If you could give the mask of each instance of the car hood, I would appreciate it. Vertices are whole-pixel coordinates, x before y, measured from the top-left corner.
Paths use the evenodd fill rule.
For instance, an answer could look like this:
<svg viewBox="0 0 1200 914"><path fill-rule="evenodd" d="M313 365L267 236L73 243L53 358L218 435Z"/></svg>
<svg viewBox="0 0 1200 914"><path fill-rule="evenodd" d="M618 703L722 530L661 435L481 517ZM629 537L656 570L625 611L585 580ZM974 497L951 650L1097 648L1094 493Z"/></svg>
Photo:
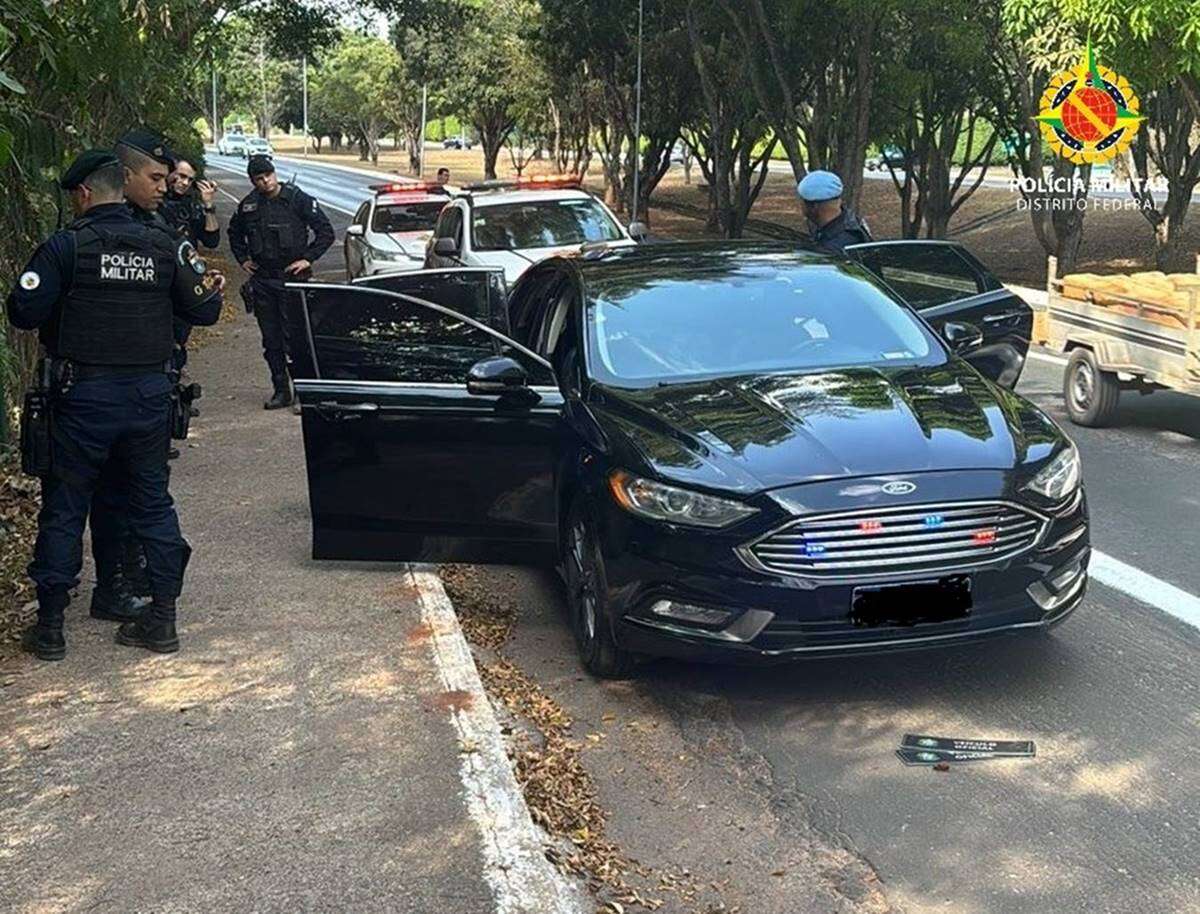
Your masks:
<svg viewBox="0 0 1200 914"><path fill-rule="evenodd" d="M478 256L482 265L502 268L505 274L505 278L510 287L532 266L541 261L554 256L568 256L580 254L584 247L583 244L526 249L522 249L519 253L515 251L479 251ZM616 241L607 243L605 248L619 248L636 246L636 242L628 238L623 238Z"/></svg>
<svg viewBox="0 0 1200 914"><path fill-rule="evenodd" d="M745 493L819 480L904 473L974 469L1010 469L1043 461L1066 439L1056 425L1030 402L985 380L968 364L955 360L943 366L893 369L870 368L723 378L637 389L598 387L591 405L618 462L632 463L661 478Z"/></svg>
<svg viewBox="0 0 1200 914"><path fill-rule="evenodd" d="M433 234L432 230L423 230L408 232L391 232L381 236L392 242L391 248L424 258L426 244Z"/></svg>

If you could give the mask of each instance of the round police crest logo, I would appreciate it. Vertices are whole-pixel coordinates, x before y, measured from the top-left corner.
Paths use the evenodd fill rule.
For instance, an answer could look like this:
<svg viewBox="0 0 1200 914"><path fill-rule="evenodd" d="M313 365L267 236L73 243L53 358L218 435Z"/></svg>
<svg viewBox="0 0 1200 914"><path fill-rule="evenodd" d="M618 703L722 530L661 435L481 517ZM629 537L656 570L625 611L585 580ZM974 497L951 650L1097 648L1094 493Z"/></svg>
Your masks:
<svg viewBox="0 0 1200 914"><path fill-rule="evenodd" d="M27 291L31 291L35 290L40 286L41 278L37 272L31 270L22 274L19 279L19 285Z"/></svg>
<svg viewBox="0 0 1200 914"><path fill-rule="evenodd" d="M1089 41L1083 61L1073 69L1059 74L1052 79L1041 99L1039 113L1036 118L1048 143L1057 154L1078 164L1098 163L1112 159L1131 145L1143 117L1139 113L1141 103L1127 80L1109 68L1099 65Z"/></svg>

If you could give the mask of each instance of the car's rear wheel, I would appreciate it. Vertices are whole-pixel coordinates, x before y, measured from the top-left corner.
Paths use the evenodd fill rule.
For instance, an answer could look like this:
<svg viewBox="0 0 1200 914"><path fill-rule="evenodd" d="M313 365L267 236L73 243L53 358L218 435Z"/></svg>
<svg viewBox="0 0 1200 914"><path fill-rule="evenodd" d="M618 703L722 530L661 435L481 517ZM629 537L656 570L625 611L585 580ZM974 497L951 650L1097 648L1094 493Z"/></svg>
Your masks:
<svg viewBox="0 0 1200 914"><path fill-rule="evenodd" d="M1069 418L1073 423L1087 427L1103 427L1110 424L1116 412L1120 395L1120 383L1115 373L1102 371L1092 350L1080 348L1072 352L1064 373L1064 397Z"/></svg>
<svg viewBox="0 0 1200 914"><path fill-rule="evenodd" d="M568 520L564 565L570 621L582 663L589 672L598 677L608 679L628 679L636 663L635 655L619 647L613 637L607 602L607 582L602 553L592 525L587 519L581 502L577 502L571 510Z"/></svg>

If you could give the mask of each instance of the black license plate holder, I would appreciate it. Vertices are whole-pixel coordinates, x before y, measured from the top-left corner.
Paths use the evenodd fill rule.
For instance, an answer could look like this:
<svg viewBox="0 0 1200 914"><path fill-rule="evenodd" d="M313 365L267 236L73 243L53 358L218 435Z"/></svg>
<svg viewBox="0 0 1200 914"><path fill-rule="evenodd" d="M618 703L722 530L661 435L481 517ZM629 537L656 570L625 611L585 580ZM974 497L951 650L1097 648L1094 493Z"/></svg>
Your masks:
<svg viewBox="0 0 1200 914"><path fill-rule="evenodd" d="M969 575L957 575L937 579L856 587L852 593L850 618L853 625L860 627L910 626L943 623L964 618L969 615L973 605L971 579Z"/></svg>

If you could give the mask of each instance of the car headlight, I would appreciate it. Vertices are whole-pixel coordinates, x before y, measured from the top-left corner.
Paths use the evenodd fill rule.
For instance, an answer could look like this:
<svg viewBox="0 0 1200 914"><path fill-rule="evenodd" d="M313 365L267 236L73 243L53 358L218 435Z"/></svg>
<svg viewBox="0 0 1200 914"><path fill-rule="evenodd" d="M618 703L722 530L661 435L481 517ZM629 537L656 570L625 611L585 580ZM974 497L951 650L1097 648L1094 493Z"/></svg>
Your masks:
<svg viewBox="0 0 1200 914"><path fill-rule="evenodd" d="M617 503L633 514L654 520L712 528L723 527L756 513L756 509L739 502L707 495L646 479L618 470L609 476L610 489Z"/></svg>
<svg viewBox="0 0 1200 914"><path fill-rule="evenodd" d="M1035 492L1052 501L1060 501L1074 493L1081 483L1081 463L1077 449L1073 444L1070 444L1053 459L1026 485L1025 489Z"/></svg>

